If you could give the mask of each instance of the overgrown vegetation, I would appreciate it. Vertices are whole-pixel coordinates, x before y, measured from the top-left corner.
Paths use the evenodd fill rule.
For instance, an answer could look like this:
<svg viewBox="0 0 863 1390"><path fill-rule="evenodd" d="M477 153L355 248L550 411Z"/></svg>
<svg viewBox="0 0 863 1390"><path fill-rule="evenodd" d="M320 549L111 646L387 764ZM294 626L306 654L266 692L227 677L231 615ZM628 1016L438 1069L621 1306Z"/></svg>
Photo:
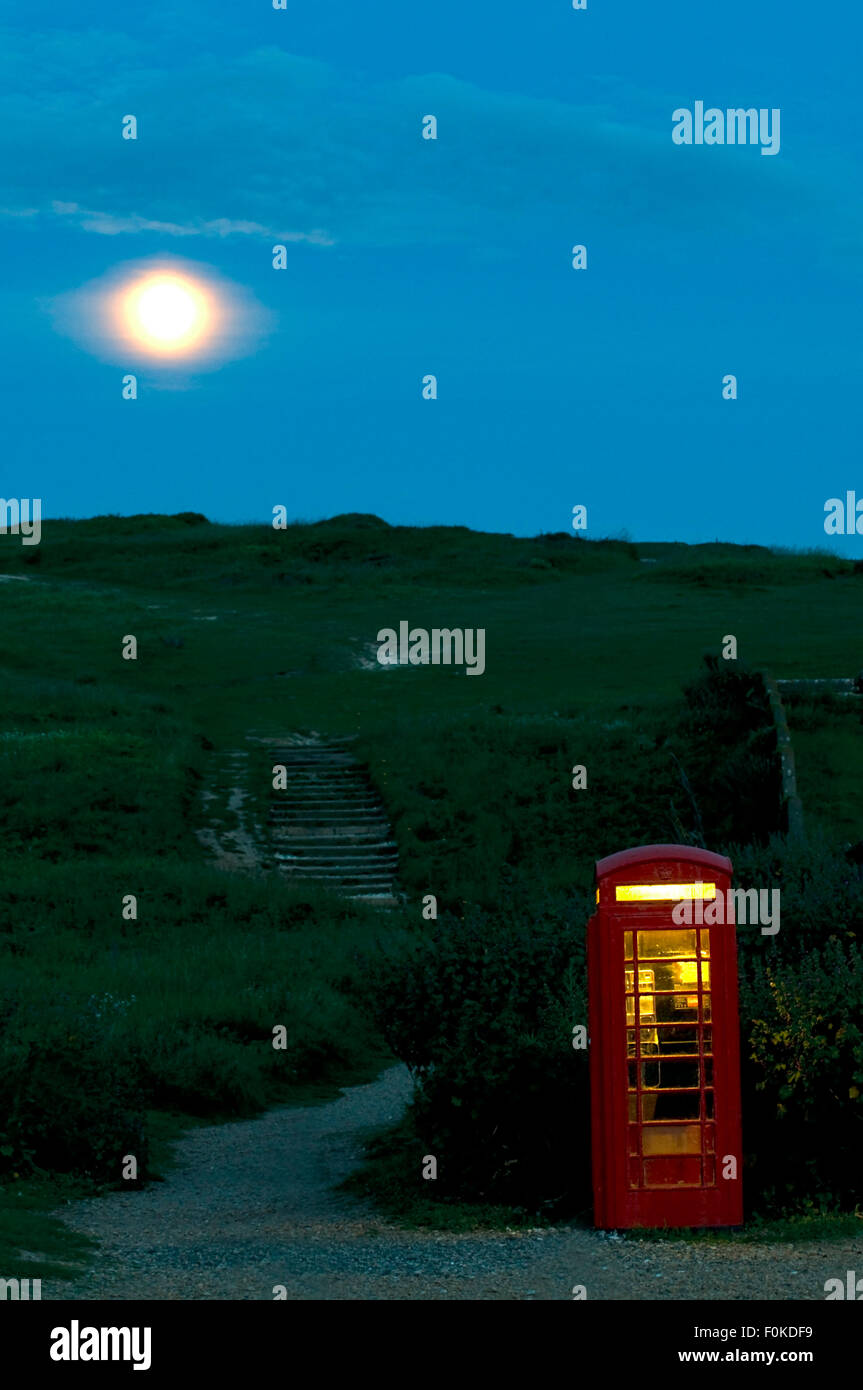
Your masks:
<svg viewBox="0 0 863 1390"><path fill-rule="evenodd" d="M50 1185L117 1183L121 1154L135 1152L142 1177L154 1170L153 1139L174 1112L201 1117L247 1114L275 1098L374 1074L388 1045L414 1067L420 1085L411 1118L381 1148L394 1210L396 1189L419 1181L416 1153L441 1152L440 1200L469 1201L490 1220L547 1217L587 1208L586 1063L571 1047L571 1028L584 1017L583 939L595 859L625 845L673 839L731 852L741 881L783 886L780 937L741 939L748 1194L761 1212L861 1200L851 1159L860 1112L860 869L845 847L863 839L860 810L845 796L839 837L827 794L823 845L791 851L778 834L774 741L760 682L745 666L716 661L699 676L707 634L737 632L742 656L788 676L841 670L861 579L845 561L733 547L639 546L553 535L524 540L451 528L398 528L365 516L289 528L216 526L188 515L46 523L39 548L0 537L0 594L0 846L5 870L0 912L0 1241L22 1244L29 1209L47 1255L52 1241L42 1214ZM355 734L388 805L400 852L406 909L385 918L325 894L209 869L195 833L209 760L256 734L294 729ZM416 624L486 627L488 668L480 680L447 668L377 670L362 662L379 630L406 617ZM265 796L268 771L260 756L249 758L249 796ZM839 745L847 764L860 757L845 714ZM122 661L121 636L138 635L139 661ZM436 894L439 920L423 921L421 899ZM587 789L572 789L573 766L588 767ZM816 709L809 732L834 736ZM285 1025L288 1047L274 1050L272 1029ZM806 812L831 779L813 780ZM792 641L782 623L790 602L796 615ZM137 896L137 918L122 915L126 895Z"/></svg>

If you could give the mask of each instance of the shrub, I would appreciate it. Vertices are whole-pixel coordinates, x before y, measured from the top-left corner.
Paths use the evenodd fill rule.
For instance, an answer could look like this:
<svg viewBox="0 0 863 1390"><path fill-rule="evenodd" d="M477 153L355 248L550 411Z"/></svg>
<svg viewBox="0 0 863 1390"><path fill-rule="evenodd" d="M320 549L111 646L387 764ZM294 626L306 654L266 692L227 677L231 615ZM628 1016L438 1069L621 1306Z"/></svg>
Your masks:
<svg viewBox="0 0 863 1390"><path fill-rule="evenodd" d="M59 1173L83 1173L98 1181L119 1181L125 1154L137 1157L139 1178L146 1175L148 1155L143 1092L113 1028L102 1021L106 1000L91 1000L76 1009L66 1001L40 1012L37 1025L34 1011L6 1009L6 1024L0 1044L0 1173L48 1168Z"/></svg>
<svg viewBox="0 0 863 1390"><path fill-rule="evenodd" d="M253 1049L226 1038L192 1028L183 1030L169 1027L163 1031L153 1028L143 1045L140 1060L140 1071L153 1105L158 1108L173 1109L196 1115L225 1114L250 1114L264 1106L267 1099L267 1089L259 1057Z"/></svg>
<svg viewBox="0 0 863 1390"><path fill-rule="evenodd" d="M795 1208L813 1198L849 1207L863 1200L863 1172L859 1166L863 1140L863 958L856 944L833 939L821 949L810 950L795 964L780 961L761 967L746 957L741 975L741 1001L743 1018L744 1138L749 1200L775 1212Z"/></svg>
<svg viewBox="0 0 863 1390"><path fill-rule="evenodd" d="M760 842L779 828L781 787L775 730L768 698L761 676L739 663L727 663L711 655L706 657L707 672L684 688L685 708L674 733L665 745L680 769L682 806L686 808L692 841L710 846L731 840Z"/></svg>
<svg viewBox="0 0 863 1390"><path fill-rule="evenodd" d="M586 1052L572 1049L572 1026L587 1022L584 992L584 925L590 905L576 898L563 911L551 902L525 925L477 913L466 920L442 919L433 937L399 960L375 959L366 970L376 1020L393 1050L410 1067L417 1085L413 1120L427 1152L439 1158L438 1196L506 1203L550 1214L571 1210L589 1200L589 1127Z"/></svg>
<svg viewBox="0 0 863 1390"><path fill-rule="evenodd" d="M744 927L739 934L741 949L771 959L796 961L808 950L823 947L831 937L844 943L863 942L863 866L850 862L845 854L835 849L822 838L814 837L802 842L774 833L764 845L728 846L728 852L734 864L735 882L738 886L780 890L781 926L775 937L762 937L756 928L748 934Z"/></svg>

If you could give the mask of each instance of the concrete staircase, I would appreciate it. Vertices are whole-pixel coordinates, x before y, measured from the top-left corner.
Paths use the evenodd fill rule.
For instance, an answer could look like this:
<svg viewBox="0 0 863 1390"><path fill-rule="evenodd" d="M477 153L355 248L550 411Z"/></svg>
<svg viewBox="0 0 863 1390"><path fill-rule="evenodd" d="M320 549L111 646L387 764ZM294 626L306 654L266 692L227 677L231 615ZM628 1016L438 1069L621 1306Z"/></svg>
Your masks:
<svg viewBox="0 0 863 1390"><path fill-rule="evenodd" d="M372 786L365 766L357 762L349 750L349 739L307 740L300 742L286 740L269 746L270 766L285 765L287 776L286 790L273 790L268 813L268 829L273 848L272 858L280 871L295 880L310 880L333 888L346 896L384 905L397 903L397 850L380 797Z"/></svg>

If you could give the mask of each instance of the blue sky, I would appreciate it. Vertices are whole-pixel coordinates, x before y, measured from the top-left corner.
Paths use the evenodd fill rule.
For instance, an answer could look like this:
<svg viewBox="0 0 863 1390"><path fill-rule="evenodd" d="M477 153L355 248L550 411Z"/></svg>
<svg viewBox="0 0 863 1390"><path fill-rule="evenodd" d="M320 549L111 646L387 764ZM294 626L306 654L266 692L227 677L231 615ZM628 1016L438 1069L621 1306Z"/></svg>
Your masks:
<svg viewBox="0 0 863 1390"><path fill-rule="evenodd" d="M0 116L4 435L0 494L42 498L44 516L200 510L215 520L268 520L276 503L305 520L345 511L374 511L394 523L449 523L519 534L568 529L574 503L588 505L589 533L641 539L731 540L862 553L860 536L829 540L822 531L825 499L863 488L857 408L863 211L857 86L862 21L846 4L589 2L584 13L559 0L532 5L437 0L433 6L317 0L274 12L270 0L128 6L94 0L16 5L0 3ZM56 331L52 302L126 263L169 254L210 269L258 299L272 326L254 353L172 384L147 362L109 363ZM705 105L781 108L781 152L772 158L750 147L677 147L670 141L673 109ZM138 373L139 400L121 400L123 371ZM571 270L572 244L588 245L588 271ZM138 141L120 139L121 116L138 118ZM436 114L438 141L421 140L421 117ZM721 400L724 374L738 376L739 400ZM274 243L288 245L288 269L272 270ZM424 374L438 376L438 400L421 399Z"/></svg>

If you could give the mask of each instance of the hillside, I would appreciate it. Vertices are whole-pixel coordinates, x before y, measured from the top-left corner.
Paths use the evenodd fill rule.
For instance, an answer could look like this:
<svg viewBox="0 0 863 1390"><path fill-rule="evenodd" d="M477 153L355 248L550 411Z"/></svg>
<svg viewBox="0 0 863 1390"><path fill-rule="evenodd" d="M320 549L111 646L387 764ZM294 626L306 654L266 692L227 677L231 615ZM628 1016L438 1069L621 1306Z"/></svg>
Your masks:
<svg viewBox="0 0 863 1390"><path fill-rule="evenodd" d="M387 1053L364 975L368 953L382 951L397 973L423 935L422 897L436 895L443 922L483 922L477 940L520 942L539 975L554 958L570 962L548 985L557 998L551 1036L566 1039L583 1005L583 927L590 908L593 860L629 844L704 837L711 848L738 851L742 878L787 882L801 927L795 960L823 917L810 892L819 875L842 878L848 938L856 934L860 872L844 870L846 846L863 840L857 702L791 708L804 737L800 777L813 846L790 857L766 841L781 828L771 730L754 670L766 665L778 678L853 675L862 662L853 642L863 578L854 564L819 554L777 554L757 547L644 545L552 535L527 540L454 528L400 528L363 515L287 527L221 526L192 514L45 523L38 548L0 536L0 834L5 886L0 916L3 969L0 1111L14 1117L0 1137L0 1174L116 1184L117 1153L138 1154L142 1179L155 1168L161 1135L190 1116L248 1114L272 1101L374 1073ZM311 733L354 740L397 839L404 905L382 919L365 906L277 878L224 873L209 862L198 833L205 824L234 827L238 795L252 819L272 792L272 771L254 740ZM459 665L381 666L376 659L377 632L409 627L485 629L485 673L471 679ZM728 633L738 639L738 663L718 659ZM288 1030L284 1052L271 1048L274 1023ZM573 766L588 768L587 788L572 789ZM764 943L745 944L758 970ZM137 640L137 660L122 658L130 636ZM10 1193L0 1187L0 1232Z"/></svg>

